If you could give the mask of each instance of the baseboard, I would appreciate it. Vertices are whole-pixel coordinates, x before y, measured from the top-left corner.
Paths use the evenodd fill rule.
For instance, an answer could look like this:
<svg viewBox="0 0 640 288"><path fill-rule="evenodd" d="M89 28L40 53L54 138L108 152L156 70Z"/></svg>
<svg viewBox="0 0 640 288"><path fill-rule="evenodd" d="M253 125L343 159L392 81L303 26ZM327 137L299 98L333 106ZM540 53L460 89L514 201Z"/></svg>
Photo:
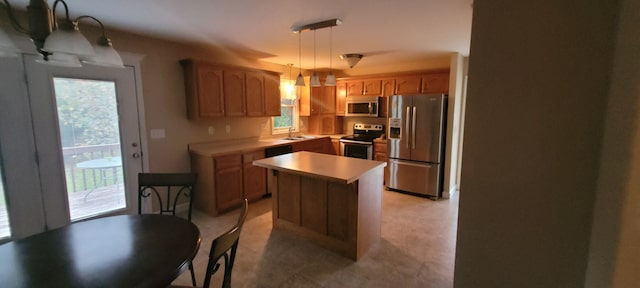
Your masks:
<svg viewBox="0 0 640 288"><path fill-rule="evenodd" d="M446 199L449 199L455 195L458 190L458 189L457 185L453 184L449 191L444 191L442 196Z"/></svg>

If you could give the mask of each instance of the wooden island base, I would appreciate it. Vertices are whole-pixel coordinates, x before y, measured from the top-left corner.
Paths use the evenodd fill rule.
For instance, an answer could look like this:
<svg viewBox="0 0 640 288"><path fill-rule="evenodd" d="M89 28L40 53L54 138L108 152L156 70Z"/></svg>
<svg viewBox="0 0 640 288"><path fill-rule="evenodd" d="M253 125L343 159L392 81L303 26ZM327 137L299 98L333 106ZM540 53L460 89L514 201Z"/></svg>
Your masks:
<svg viewBox="0 0 640 288"><path fill-rule="evenodd" d="M275 174L270 185L276 189L272 192L273 220L274 229L288 231L300 237L352 259L357 260L362 256L380 239L381 223L381 209L384 162L373 161L306 152L300 152L254 161L254 165L269 168L269 173ZM293 167L285 164L297 162ZM275 165L280 160L281 166ZM324 168L331 170L325 172Z"/></svg>

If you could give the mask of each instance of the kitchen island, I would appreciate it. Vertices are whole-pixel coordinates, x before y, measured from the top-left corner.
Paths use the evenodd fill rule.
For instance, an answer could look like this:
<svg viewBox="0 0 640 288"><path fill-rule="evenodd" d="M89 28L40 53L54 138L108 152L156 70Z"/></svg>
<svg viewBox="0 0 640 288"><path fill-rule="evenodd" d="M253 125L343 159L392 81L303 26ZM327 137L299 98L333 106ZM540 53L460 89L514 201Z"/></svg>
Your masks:
<svg viewBox="0 0 640 288"><path fill-rule="evenodd" d="M304 151L253 161L253 165L266 168L276 177L271 177L274 189L272 197L273 228L294 233L294 234L357 261L380 238L381 220L381 207L383 183L383 170L387 163L375 161L315 153Z"/></svg>

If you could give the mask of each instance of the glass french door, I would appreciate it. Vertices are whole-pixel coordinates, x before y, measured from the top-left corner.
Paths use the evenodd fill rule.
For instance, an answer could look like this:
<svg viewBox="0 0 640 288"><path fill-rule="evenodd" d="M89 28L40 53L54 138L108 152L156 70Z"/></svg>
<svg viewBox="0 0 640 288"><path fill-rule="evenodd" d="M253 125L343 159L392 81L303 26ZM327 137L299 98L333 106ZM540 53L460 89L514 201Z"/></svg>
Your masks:
<svg viewBox="0 0 640 288"><path fill-rule="evenodd" d="M134 72L132 68L123 69L85 66L81 68L68 68L43 65L28 58L25 61L30 92L36 148L43 157L39 157L40 175L43 186L44 207L48 222L55 226L82 219L108 214L133 213L136 206L136 176L142 169L139 121Z"/></svg>
<svg viewBox="0 0 640 288"><path fill-rule="evenodd" d="M142 171L143 164L140 139L144 124L138 114L139 107L134 70L130 67L123 69L95 67L67 68L46 66L35 62L35 55L13 58L0 58L0 243L62 226L72 221L108 214L136 213L136 174Z"/></svg>

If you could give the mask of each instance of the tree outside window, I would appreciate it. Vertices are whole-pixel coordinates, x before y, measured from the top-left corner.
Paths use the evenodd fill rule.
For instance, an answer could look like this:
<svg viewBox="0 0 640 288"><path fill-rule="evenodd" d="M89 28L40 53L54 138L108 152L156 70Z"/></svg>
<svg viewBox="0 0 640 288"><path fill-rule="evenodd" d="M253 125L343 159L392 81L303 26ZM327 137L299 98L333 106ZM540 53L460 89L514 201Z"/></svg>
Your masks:
<svg viewBox="0 0 640 288"><path fill-rule="evenodd" d="M294 131L298 131L298 107L296 99L291 99L281 98L281 115L277 117L273 117L273 125L272 134L287 133L291 127Z"/></svg>

